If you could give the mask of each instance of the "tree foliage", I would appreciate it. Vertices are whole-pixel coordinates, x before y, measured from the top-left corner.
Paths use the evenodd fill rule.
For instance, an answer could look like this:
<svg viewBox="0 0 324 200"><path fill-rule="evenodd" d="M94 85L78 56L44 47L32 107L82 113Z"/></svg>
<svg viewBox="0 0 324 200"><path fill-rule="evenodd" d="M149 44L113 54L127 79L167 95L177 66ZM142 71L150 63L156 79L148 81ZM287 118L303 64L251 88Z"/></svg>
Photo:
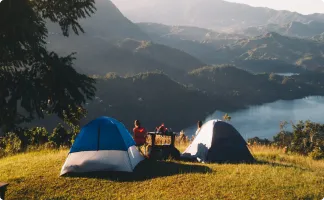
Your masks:
<svg viewBox="0 0 324 200"><path fill-rule="evenodd" d="M284 147L288 147L288 149L292 152L298 153L304 155L309 155L316 159L324 157L324 124L321 124L309 121L300 121L297 123L291 123L292 127L292 131L286 131L285 127L290 123L285 122L281 122L280 127L281 131L274 137L274 144L278 146Z"/></svg>
<svg viewBox="0 0 324 200"><path fill-rule="evenodd" d="M12 130L16 124L28 121L36 117L44 117L44 113L53 113L62 118L64 114L71 115L88 99L92 98L95 92L94 79L78 73L72 67L74 58L72 54L65 56L61 56L54 52L49 52L46 48L46 40L48 32L46 26L47 21L58 23L62 29L63 35L68 36L71 29L77 34L84 31L78 22L78 19L88 17L95 11L94 0L71 0L67 1L61 0L3 0L0 4L0 116L0 128L4 131Z"/></svg>

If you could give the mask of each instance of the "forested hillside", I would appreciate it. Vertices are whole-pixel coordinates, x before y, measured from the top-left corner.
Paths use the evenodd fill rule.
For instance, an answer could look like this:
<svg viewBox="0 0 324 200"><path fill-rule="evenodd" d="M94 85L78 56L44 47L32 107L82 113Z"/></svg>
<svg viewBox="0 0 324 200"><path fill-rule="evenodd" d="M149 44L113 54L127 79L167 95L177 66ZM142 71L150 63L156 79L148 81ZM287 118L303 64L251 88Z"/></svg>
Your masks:
<svg viewBox="0 0 324 200"><path fill-rule="evenodd" d="M239 33L249 36L256 36L264 34L268 32L275 32L280 34L283 35L295 37L300 37L304 38L311 37L322 34L324 31L324 21L311 21L307 23L303 23L298 21L291 21L290 23L284 24L269 24L260 26L250 27L243 30Z"/></svg>
<svg viewBox="0 0 324 200"><path fill-rule="evenodd" d="M81 122L83 124L99 116L110 116L115 117L125 123L130 129L135 119L141 119L146 126L151 129L163 122L174 129L179 130L187 127L211 114L216 110L227 112L239 109L245 108L246 106L271 102L280 99L295 99L310 95L324 95L324 74L311 72L296 76L290 77L285 77L273 74L264 74L254 75L246 71L230 66L217 66L215 67L206 67L194 70L181 78L181 83L172 79L163 73L142 73L134 76L126 77L121 77L113 73L108 74L104 77L97 77L96 91L96 98L92 101L88 101L85 107L88 111L88 116ZM44 125L50 129L54 128L59 121L57 117L50 117L46 119L34 122L29 126Z"/></svg>
<svg viewBox="0 0 324 200"><path fill-rule="evenodd" d="M243 39L238 41L233 44L227 46L220 49L217 55L220 62L226 63L229 60L277 60L287 62L285 63L300 65L299 60L305 56L317 56L321 57L324 49L324 43L318 42L311 40L302 39L290 37L283 36L275 32L271 32L264 35L248 39ZM311 68L311 66L304 65L304 68L313 70L315 69L324 70L320 68Z"/></svg>

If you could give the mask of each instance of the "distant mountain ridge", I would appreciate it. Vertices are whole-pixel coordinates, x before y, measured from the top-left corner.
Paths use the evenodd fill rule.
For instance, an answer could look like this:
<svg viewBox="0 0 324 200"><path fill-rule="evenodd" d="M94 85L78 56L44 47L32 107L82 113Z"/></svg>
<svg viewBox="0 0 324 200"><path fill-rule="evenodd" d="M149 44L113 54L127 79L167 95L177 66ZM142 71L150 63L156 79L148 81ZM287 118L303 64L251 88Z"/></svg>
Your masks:
<svg viewBox="0 0 324 200"><path fill-rule="evenodd" d="M217 63L217 60L215 60L218 48L233 43L238 40L246 37L242 35L236 34L219 33L212 30L194 27L182 26L170 26L161 24L151 23L138 23L137 25L150 37L153 42L179 49L187 53L192 55L206 63L211 64Z"/></svg>
<svg viewBox="0 0 324 200"><path fill-rule="evenodd" d="M294 21L287 24L282 25L276 24L270 24L262 26L251 27L247 28L240 32L241 34L251 36L256 36L264 34L267 32L275 32L283 35L297 37L312 37L324 33L324 22L312 21L308 23L303 23L295 21Z"/></svg>
<svg viewBox="0 0 324 200"><path fill-rule="evenodd" d="M203 28L207 28L219 30L223 30L245 28L253 26L260 26L268 24L286 24L293 21L307 23L311 21L324 21L324 15L322 14L303 15L295 12L283 11L279 11L267 8L253 7L243 4L233 3L220 0L153 0L133 0L137 2L130 7L123 9L122 4L118 4L119 0L114 0L126 17L135 22L152 22L173 25L177 25L194 26Z"/></svg>
<svg viewBox="0 0 324 200"><path fill-rule="evenodd" d="M275 33L266 33L261 36L251 38L238 34L219 33L210 29L199 28L190 26L171 26L153 23L143 23L135 24L126 18L111 1L97 0L96 6L98 10L93 17L80 22L87 33L78 36L72 35L68 38L63 37L56 28L50 24L49 48L64 55L77 51L75 66L80 72L92 75L103 75L110 72L114 72L120 75L132 75L143 72L162 71L174 78L179 77L186 72L206 65L231 63L248 70L257 68L259 64L251 63L252 67L248 66L246 62L241 65L240 61L253 60L259 60L263 62L270 60L279 60L271 63L275 65L268 64L260 65L258 72L263 70L268 72L275 69L277 71L295 70L292 65L296 64L308 69L316 70L322 68L320 63L324 46L313 40L304 40L285 37ZM208 0L200 0L203 4L211 2ZM217 0L219 4L233 5ZM198 0L188 0L189 4ZM279 70L281 66L286 69ZM247 7L241 5L242 9ZM314 62L317 63L314 68Z"/></svg>
<svg viewBox="0 0 324 200"><path fill-rule="evenodd" d="M324 50L324 43L314 41L314 40L289 37L281 35L277 33L271 32L264 35L251 38L247 39L243 39L236 42L230 45L226 46L219 50L217 55L218 59L222 62L226 62L229 60L278 60L283 61L287 63L294 64L301 64L297 61L302 58L306 56L322 57Z"/></svg>

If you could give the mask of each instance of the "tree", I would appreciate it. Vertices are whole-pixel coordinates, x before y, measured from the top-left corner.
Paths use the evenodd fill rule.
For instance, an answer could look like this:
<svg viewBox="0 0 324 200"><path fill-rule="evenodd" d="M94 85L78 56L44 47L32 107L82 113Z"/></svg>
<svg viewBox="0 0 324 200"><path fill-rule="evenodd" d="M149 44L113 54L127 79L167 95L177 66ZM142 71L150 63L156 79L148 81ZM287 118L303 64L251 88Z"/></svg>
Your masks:
<svg viewBox="0 0 324 200"><path fill-rule="evenodd" d="M92 99L95 93L95 80L85 75L77 73L73 67L74 53L63 57L53 52L49 52L46 48L46 40L48 32L46 25L46 21L50 21L59 24L64 36L68 36L71 29L77 34L84 31L77 21L78 19L88 17L95 12L94 0L2 0L0 4L0 128L4 131L10 131L18 124L29 121L36 117L43 118L45 113L56 114L62 119L65 115L69 116L76 112L80 106L85 103L87 99Z"/></svg>

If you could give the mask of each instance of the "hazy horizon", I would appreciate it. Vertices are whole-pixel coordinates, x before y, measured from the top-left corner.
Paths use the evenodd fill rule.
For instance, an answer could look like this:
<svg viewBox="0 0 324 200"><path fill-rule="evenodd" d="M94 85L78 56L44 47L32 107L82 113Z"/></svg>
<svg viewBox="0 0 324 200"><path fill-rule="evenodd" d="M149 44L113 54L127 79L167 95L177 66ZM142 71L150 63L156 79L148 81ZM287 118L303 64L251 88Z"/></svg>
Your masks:
<svg viewBox="0 0 324 200"><path fill-rule="evenodd" d="M296 1L290 0L227 0L225 1L240 3L247 4L253 6L262 7L266 7L278 10L287 10L297 12L304 14L323 13L324 13L324 0L294 0Z"/></svg>
<svg viewBox="0 0 324 200"><path fill-rule="evenodd" d="M303 14L324 13L324 0L294 0L296 1L290 0L238 0L224 0L230 2L241 3L256 7L267 7L272 9L281 10L287 10L300 13ZM119 9L124 10L132 9L133 5L130 2L130 0L112 0L112 1ZM133 3L140 1L144 2L148 0L133 0Z"/></svg>

